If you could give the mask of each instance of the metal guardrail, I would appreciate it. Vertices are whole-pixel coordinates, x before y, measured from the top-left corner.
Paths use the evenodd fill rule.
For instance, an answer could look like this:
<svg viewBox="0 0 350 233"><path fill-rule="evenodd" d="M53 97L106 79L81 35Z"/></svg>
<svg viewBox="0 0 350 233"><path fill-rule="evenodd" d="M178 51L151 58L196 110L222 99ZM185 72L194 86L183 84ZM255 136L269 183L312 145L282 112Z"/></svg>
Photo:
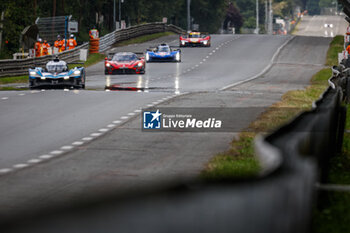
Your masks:
<svg viewBox="0 0 350 233"><path fill-rule="evenodd" d="M180 34L184 32L184 30L180 28L173 25L167 25L163 23L147 23L149 24L145 24L136 26L129 27L131 28L125 29L117 30L104 36L104 37L100 38L100 52L104 52L114 44L120 41L129 40L127 39L133 38L144 35L149 34L168 31L174 32Z"/></svg>
<svg viewBox="0 0 350 233"><path fill-rule="evenodd" d="M180 28L173 25L167 25L163 23L149 23L130 27L126 29L116 30L100 38L100 52L104 52L117 42L133 38L144 35L167 31L174 32L179 34L185 32ZM23 75L25 75L28 73L28 69L37 66L43 66L56 55L49 55L37 58L32 58L13 60L8 59L6 60L0 60L0 77ZM73 62L79 60L80 49L89 49L89 43L84 43L83 45L79 46L74 49L62 52L58 54L59 58L68 62Z"/></svg>

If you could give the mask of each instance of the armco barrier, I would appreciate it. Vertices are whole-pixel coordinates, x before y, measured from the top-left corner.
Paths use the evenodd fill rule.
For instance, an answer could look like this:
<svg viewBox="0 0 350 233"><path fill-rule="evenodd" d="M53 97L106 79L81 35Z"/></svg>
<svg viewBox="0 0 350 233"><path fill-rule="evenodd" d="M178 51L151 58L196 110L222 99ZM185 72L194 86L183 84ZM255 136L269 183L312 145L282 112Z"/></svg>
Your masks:
<svg viewBox="0 0 350 233"><path fill-rule="evenodd" d="M104 52L117 42L130 39L136 37L149 34L168 31L178 33L183 33L184 31L180 28L173 25L167 25L163 23L149 23L130 27L129 28L120 30L116 30L100 38L100 52ZM42 56L44 57L13 60L0 60L0 77L12 76L21 75L26 75L28 72L28 68L37 66L41 66L45 64L50 60L52 60L55 55ZM79 60L80 49L88 49L88 43L84 43L83 45L79 46L72 50L65 51L59 54L60 59L64 60L67 62L73 62Z"/></svg>
<svg viewBox="0 0 350 233"><path fill-rule="evenodd" d="M139 191L134 195L119 197L113 195L101 196L86 203L66 203L66 208L60 206L54 211L44 211L28 216L17 216L8 221L0 220L0 229L4 229L8 233L14 232L19 233L63 232L67 233L86 232L107 233L111 232L176 233L180 232L203 233L243 232L248 233L305 233L310 232L311 215L312 206L315 200L315 184L327 178L329 159L339 151L344 131L345 113L342 103L344 87L339 85L345 77L343 71L338 71L336 76L329 80L331 85L319 100L315 102L312 110L301 114L291 122L266 137L259 136L255 141L256 153L262 162L263 170L261 178L237 181L227 181L215 183L204 183L196 181L174 186L168 184L171 188L154 189L150 192L143 192Z"/></svg>

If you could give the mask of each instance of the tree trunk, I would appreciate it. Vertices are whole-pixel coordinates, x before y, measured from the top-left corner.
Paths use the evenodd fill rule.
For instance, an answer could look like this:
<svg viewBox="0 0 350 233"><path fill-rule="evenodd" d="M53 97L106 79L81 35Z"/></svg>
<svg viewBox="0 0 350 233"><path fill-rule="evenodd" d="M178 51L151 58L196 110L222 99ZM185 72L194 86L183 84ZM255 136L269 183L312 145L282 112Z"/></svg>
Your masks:
<svg viewBox="0 0 350 233"><path fill-rule="evenodd" d="M36 19L37 17L37 0L34 0L33 3L34 15Z"/></svg>
<svg viewBox="0 0 350 233"><path fill-rule="evenodd" d="M2 35L3 29L2 31L3 27L4 13L6 12L2 11L1 13L0 22L0 51L2 51Z"/></svg>
<svg viewBox="0 0 350 233"><path fill-rule="evenodd" d="M53 12L52 17L55 17L56 15L56 0L53 0Z"/></svg>

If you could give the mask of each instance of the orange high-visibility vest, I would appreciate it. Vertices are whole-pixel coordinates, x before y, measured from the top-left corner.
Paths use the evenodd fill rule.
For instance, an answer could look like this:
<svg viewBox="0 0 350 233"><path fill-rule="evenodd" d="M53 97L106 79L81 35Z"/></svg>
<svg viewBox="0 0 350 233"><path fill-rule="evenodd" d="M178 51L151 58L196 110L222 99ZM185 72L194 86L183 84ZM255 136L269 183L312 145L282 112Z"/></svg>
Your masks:
<svg viewBox="0 0 350 233"><path fill-rule="evenodd" d="M77 43L75 39L72 38L68 40L67 45L69 49L69 50L74 49L77 45Z"/></svg>
<svg viewBox="0 0 350 233"><path fill-rule="evenodd" d="M48 48L51 46L49 44L44 42L42 45L42 52L43 50L42 54L43 56L48 55Z"/></svg>
<svg viewBox="0 0 350 233"><path fill-rule="evenodd" d="M64 40L56 40L54 44L54 47L58 48L58 51L61 52L65 50L65 47Z"/></svg>
<svg viewBox="0 0 350 233"><path fill-rule="evenodd" d="M40 42L36 42L35 45L34 50L35 48L35 55L36 57L40 57L42 55L41 52L42 44Z"/></svg>

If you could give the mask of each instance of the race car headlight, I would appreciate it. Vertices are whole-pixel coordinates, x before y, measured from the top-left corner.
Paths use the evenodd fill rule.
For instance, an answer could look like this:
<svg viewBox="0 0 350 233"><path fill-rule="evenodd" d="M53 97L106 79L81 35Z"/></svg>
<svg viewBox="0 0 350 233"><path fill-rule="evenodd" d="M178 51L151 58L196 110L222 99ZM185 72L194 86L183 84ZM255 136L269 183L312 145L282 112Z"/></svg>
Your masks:
<svg viewBox="0 0 350 233"><path fill-rule="evenodd" d="M139 63L135 66L139 67L142 67L142 63Z"/></svg>
<svg viewBox="0 0 350 233"><path fill-rule="evenodd" d="M42 76L41 79L44 80L47 78L44 76Z"/></svg>
<svg viewBox="0 0 350 233"><path fill-rule="evenodd" d="M37 73L35 71L31 71L30 74L30 76L35 76Z"/></svg>
<svg viewBox="0 0 350 233"><path fill-rule="evenodd" d="M77 70L75 72L74 70L74 75L80 75L81 73L81 71Z"/></svg>
<svg viewBox="0 0 350 233"><path fill-rule="evenodd" d="M186 42L185 41L181 41L181 44L184 45L185 45Z"/></svg>
<svg viewBox="0 0 350 233"><path fill-rule="evenodd" d="M146 55L146 61L148 61L150 57L148 53Z"/></svg>
<svg viewBox="0 0 350 233"><path fill-rule="evenodd" d="M203 41L201 42L205 45L207 45L208 41Z"/></svg>
<svg viewBox="0 0 350 233"><path fill-rule="evenodd" d="M106 67L111 67L111 64L110 63L106 63Z"/></svg>
<svg viewBox="0 0 350 233"><path fill-rule="evenodd" d="M176 56L176 61L180 61L180 53L177 53Z"/></svg>
<svg viewBox="0 0 350 233"><path fill-rule="evenodd" d="M71 77L68 76L64 76L64 80L67 80Z"/></svg>

